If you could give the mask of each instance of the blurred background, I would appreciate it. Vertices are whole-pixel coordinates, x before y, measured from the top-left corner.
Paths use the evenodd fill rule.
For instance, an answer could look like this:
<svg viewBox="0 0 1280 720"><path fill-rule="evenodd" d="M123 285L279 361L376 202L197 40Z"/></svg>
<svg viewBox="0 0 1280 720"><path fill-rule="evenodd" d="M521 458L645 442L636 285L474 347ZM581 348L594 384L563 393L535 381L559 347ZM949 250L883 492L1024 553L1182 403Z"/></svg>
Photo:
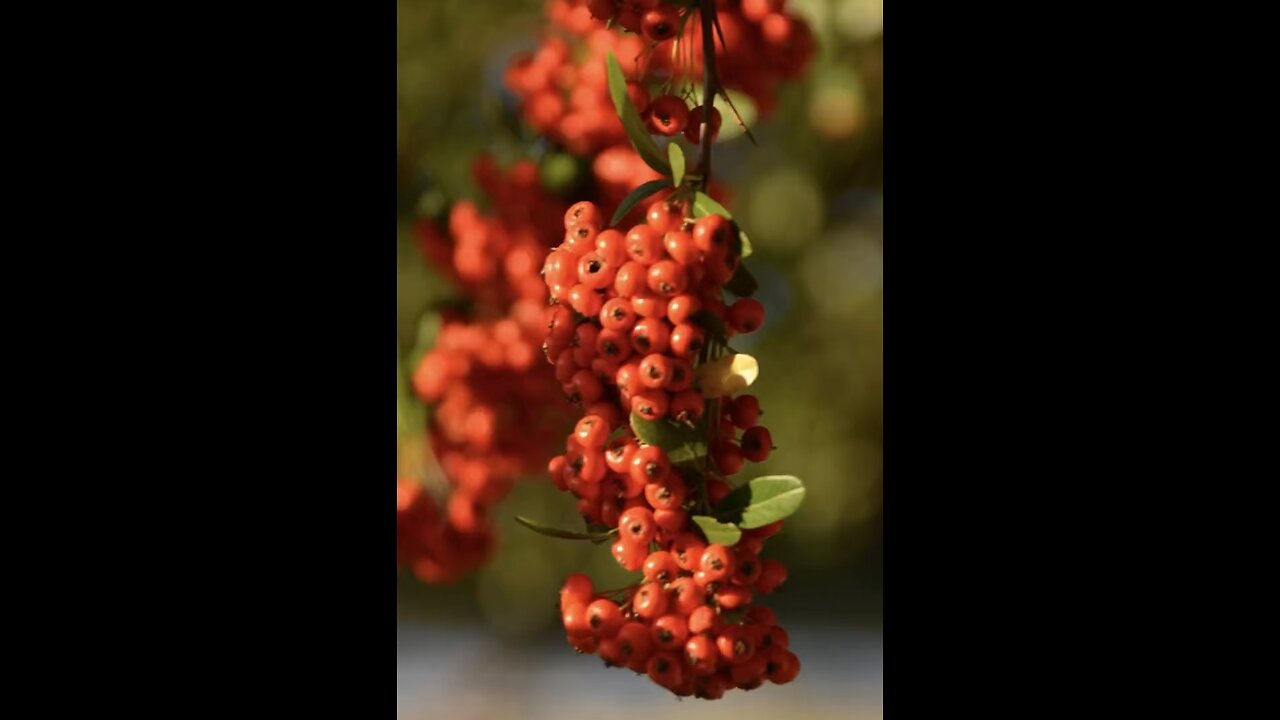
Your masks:
<svg viewBox="0 0 1280 720"><path fill-rule="evenodd" d="M428 586L406 571L398 574L398 716L402 718L635 718L657 709L691 719L729 711L741 719L796 713L808 718L881 718L882 448L882 5L880 0L789 0L787 8L811 22L820 51L808 76L781 92L777 113L751 126L759 147L733 131L730 117L715 150L714 173L733 193L731 209L751 239L755 253L748 263L758 279L768 318L762 331L734 339L733 346L760 359L761 377L753 387L778 450L766 462L743 471L743 478L779 473L799 475L808 487L805 503L765 551L790 567L788 584L766 600L789 632L803 668L795 683L730 694L720 701L677 700L658 686L625 670L605 669L597 657L576 655L565 642L555 607L558 586L569 572L585 571L603 588L629 582L604 545L551 539L515 525L517 513L569 529L580 526L572 500L540 476L518 483L495 517L499 546L491 563L450 587ZM446 199L484 200L470 173L475 154L488 151L502 164L537 156L519 122L501 78L512 54L534 48L546 17L544 0L484 3L467 0L398 0L397 109L399 453L401 474L432 467L423 427L425 412L408 390L407 377L427 347L438 319L433 309L455 292L422 258L412 234L413 219Z"/></svg>

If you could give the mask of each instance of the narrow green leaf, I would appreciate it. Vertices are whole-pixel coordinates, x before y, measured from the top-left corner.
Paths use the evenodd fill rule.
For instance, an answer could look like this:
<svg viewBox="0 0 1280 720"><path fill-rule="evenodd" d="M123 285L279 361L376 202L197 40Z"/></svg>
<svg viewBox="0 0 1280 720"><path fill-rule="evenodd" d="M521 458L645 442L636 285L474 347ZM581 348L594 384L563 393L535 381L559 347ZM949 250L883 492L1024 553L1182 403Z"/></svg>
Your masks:
<svg viewBox="0 0 1280 720"><path fill-rule="evenodd" d="M605 525L596 523L587 523L587 534L598 536L598 538L590 540L595 544L599 544L611 541L616 533L616 528L611 528Z"/></svg>
<svg viewBox="0 0 1280 720"><path fill-rule="evenodd" d="M668 157L672 170L672 179L675 186L679 186L682 182L685 171L686 163L684 154L679 144L673 140L668 146Z"/></svg>
<svg viewBox="0 0 1280 720"><path fill-rule="evenodd" d="M626 79L615 56L610 52L607 58L607 73L610 95L628 137L643 160L656 171L664 175L670 176L672 171L670 165L660 152L627 92Z"/></svg>
<svg viewBox="0 0 1280 720"><path fill-rule="evenodd" d="M606 533L587 533L567 530L546 526L521 516L515 516L515 520L520 524L534 531L547 536L565 539L599 541L607 540L617 533L616 528Z"/></svg>
<svg viewBox="0 0 1280 720"><path fill-rule="evenodd" d="M698 526L709 543L719 544L727 546L734 546L741 538L741 530L734 525L721 522L709 516L691 516L692 521Z"/></svg>
<svg viewBox="0 0 1280 720"><path fill-rule="evenodd" d="M668 177L647 182L634 189L619 205L610 222L611 227L619 222L640 202L663 188L672 187L671 181Z"/></svg>
<svg viewBox="0 0 1280 720"><path fill-rule="evenodd" d="M761 476L731 491L716 508L716 517L723 521L734 523L744 529L757 528L785 518L794 513L803 501L805 489L801 481L795 476Z"/></svg>
<svg viewBox="0 0 1280 720"><path fill-rule="evenodd" d="M747 235L735 222L733 225L736 231L733 245L733 249L743 259L750 257L753 253L753 249L750 241Z"/></svg>
<svg viewBox="0 0 1280 720"><path fill-rule="evenodd" d="M696 192L694 200L694 215L699 218L708 215L719 215L728 219L732 219L732 214L719 203L703 192Z"/></svg>
<svg viewBox="0 0 1280 720"><path fill-rule="evenodd" d="M758 288L758 283L754 277L746 267L745 264L739 263L735 273L724 287L736 296L741 297L749 297L753 295Z"/></svg>

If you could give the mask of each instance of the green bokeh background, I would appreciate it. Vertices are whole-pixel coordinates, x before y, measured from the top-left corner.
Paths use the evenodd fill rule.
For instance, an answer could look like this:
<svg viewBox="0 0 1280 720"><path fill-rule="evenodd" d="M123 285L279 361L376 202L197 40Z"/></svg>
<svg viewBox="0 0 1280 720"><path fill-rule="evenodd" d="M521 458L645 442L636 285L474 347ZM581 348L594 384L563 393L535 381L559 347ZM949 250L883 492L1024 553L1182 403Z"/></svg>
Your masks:
<svg viewBox="0 0 1280 720"><path fill-rule="evenodd" d="M881 3L877 0L791 0L788 7L811 21L820 43L820 54L806 79L785 89L777 114L753 126L758 148L739 136L716 145L714 173L734 191L732 210L752 239L755 254L748 262L758 279L769 316L763 330L732 343L760 360L761 376L752 390L759 397L778 450L766 463L746 468L739 478L778 473L799 475L807 484L806 502L765 552L786 562L792 575L785 589L768 600L785 624L828 623L875 628L881 623L882 449ZM410 227L419 206L442 198L483 200L470 176L471 159L479 152L493 153L502 164L538 155L505 110L501 76L510 53L533 46L544 21L543 1L402 0L398 1L397 116L399 426L402 455L419 445L422 410L405 392L404 376L420 355L431 328L430 304L451 295L451 288L426 266L413 243ZM403 623L469 623L509 644L531 643L554 631L558 617L551 607L563 576L585 568L603 588L625 585L629 576L612 561L607 546L546 538L516 526L510 518L519 513L565 527L579 527L573 502L541 476L519 485L498 512L501 544L492 564L452 587L428 587L405 572L398 579L398 615Z"/></svg>

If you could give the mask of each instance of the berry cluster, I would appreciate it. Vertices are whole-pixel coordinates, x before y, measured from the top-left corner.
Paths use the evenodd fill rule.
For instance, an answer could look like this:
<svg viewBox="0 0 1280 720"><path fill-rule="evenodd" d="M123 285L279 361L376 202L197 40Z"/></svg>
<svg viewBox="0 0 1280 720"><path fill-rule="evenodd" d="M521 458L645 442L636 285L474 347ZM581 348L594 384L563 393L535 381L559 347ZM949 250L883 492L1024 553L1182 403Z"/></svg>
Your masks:
<svg viewBox="0 0 1280 720"><path fill-rule="evenodd" d="M648 673L654 681L680 695L716 698L730 687L755 688L765 680L788 683L799 667L769 609L751 606L753 593L769 593L786 579L782 563L759 558L765 540L780 529L781 521L745 532L734 547L706 543L691 519L691 510L715 508L732 490L724 478L736 474L747 460L763 461L773 448L768 430L758 424L761 409L754 395L705 397L697 373L723 350L728 337L760 328L765 317L762 305L747 297L726 306L721 288L734 274L740 261L734 224L717 214L688 221L683 203L665 198L648 206L645 220L625 233L603 227L598 207L580 201L566 212L564 242L548 255L542 271L553 302L548 311L546 351L567 396L585 411L566 443L566 452L551 459L548 469L557 488L572 492L587 523L617 530L612 555L625 570L644 572L644 583L626 590L622 605L607 597L595 598L589 580L573 575L562 593L563 622L571 644L582 652L599 652L607 663ZM639 439L631 427L632 417L701 433L708 452L675 463L664 448Z"/></svg>
<svg viewBox="0 0 1280 720"><path fill-rule="evenodd" d="M471 308L465 313L445 311L435 342L413 371L412 389L432 410L427 434L448 484L448 497L438 501L420 488L401 501L399 565L408 566L424 582L451 582L488 560L494 543L488 519L490 509L505 497L519 475L536 473L570 421L571 410L539 355L544 333L545 287L538 272L548 248L559 237L565 203L542 189L535 164L521 161L503 174L489 157L480 157L473 167L476 179L493 201L498 215L486 218L472 202L457 202L450 210L446 233L428 218L419 224L419 244L428 259L455 282Z"/></svg>

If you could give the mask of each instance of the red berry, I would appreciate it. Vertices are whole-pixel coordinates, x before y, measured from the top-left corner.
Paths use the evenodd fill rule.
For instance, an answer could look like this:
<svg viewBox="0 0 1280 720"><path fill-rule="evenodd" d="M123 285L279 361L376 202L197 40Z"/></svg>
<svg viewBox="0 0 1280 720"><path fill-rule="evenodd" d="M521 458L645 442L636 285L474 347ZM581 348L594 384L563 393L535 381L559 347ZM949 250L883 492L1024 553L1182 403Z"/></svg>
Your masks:
<svg viewBox="0 0 1280 720"><path fill-rule="evenodd" d="M728 310L727 317L728 323L736 332L747 333L755 331L763 325L765 313L763 305L753 298L739 298Z"/></svg>
<svg viewBox="0 0 1280 720"><path fill-rule="evenodd" d="M795 679L799 672L800 668L799 658L784 647L773 646L766 656L766 668L765 673L769 680L776 684L785 684Z"/></svg>
<svg viewBox="0 0 1280 720"><path fill-rule="evenodd" d="M632 608L638 616L646 619L653 620L665 614L668 606L668 598L665 590L658 584L651 582L646 582L640 586L632 600Z"/></svg>
<svg viewBox="0 0 1280 720"><path fill-rule="evenodd" d="M690 111L687 125L684 131L685 138L696 144L701 144L704 121L704 106L700 105ZM711 111L710 129L712 142L716 141L722 122L720 111L713 107Z"/></svg>
<svg viewBox="0 0 1280 720"><path fill-rule="evenodd" d="M685 617L677 614L667 614L656 619L652 627L651 638L656 646L664 650L673 650L678 651L684 647L689 635L689 628Z"/></svg>
<svg viewBox="0 0 1280 720"><path fill-rule="evenodd" d="M637 571L641 569L648 549L643 545L632 543L626 540L620 540L611 547L612 555L621 567L629 571Z"/></svg>
<svg viewBox="0 0 1280 720"><path fill-rule="evenodd" d="M732 575L735 569L735 559L733 553L728 547L718 544L712 544L707 546L699 560L699 569L706 573L709 580L713 582L718 582L726 580Z"/></svg>
<svg viewBox="0 0 1280 720"><path fill-rule="evenodd" d="M677 225L676 228L667 232L663 236L663 243L665 251L675 262L685 266L693 265L698 259L698 251L693 243L691 234L680 229Z"/></svg>
<svg viewBox="0 0 1280 720"><path fill-rule="evenodd" d="M744 431L741 441L741 450L744 457L753 462L762 462L767 459L773 449L771 436L767 428L760 426L753 426Z"/></svg>
<svg viewBox="0 0 1280 720"><path fill-rule="evenodd" d="M646 667L647 673L654 682L669 689L679 686L683 681L683 666L679 655L669 652L657 652L650 657Z"/></svg>
<svg viewBox="0 0 1280 720"><path fill-rule="evenodd" d="M634 454L639 448L637 440L632 437L622 435L615 438L607 444L605 454L606 464L611 472L622 474L628 473Z"/></svg>
<svg viewBox="0 0 1280 720"><path fill-rule="evenodd" d="M671 467L666 452L658 446L645 446L635 451L628 471L633 477L647 484L660 482L667 478L670 473Z"/></svg>
<svg viewBox="0 0 1280 720"><path fill-rule="evenodd" d="M594 248L599 229L598 224L589 224L579 221L568 228L564 237L564 245L569 251L579 255L585 254Z"/></svg>
<svg viewBox="0 0 1280 720"><path fill-rule="evenodd" d="M620 297L629 298L638 293L647 286L647 267L633 260L629 260L620 267L615 275L614 287Z"/></svg>
<svg viewBox="0 0 1280 720"><path fill-rule="evenodd" d="M634 324L636 320L636 315L629 301L620 297L611 299L605 302L599 314L599 318L603 328L607 330L628 331Z"/></svg>
<svg viewBox="0 0 1280 720"><path fill-rule="evenodd" d="M705 543L696 535L690 532L674 538L670 546L670 550L682 570L692 572L696 570L706 547Z"/></svg>
<svg viewBox="0 0 1280 720"><path fill-rule="evenodd" d="M601 417L594 415L586 415L575 425L575 436L577 440L584 448L595 449L600 449L604 447L609 434L609 429Z"/></svg>
<svg viewBox="0 0 1280 720"><path fill-rule="evenodd" d="M649 206L646 215L646 223L656 231L663 234L663 244L666 244L665 234L672 230L678 230L683 221L684 216L682 207L665 201L660 201Z"/></svg>
<svg viewBox="0 0 1280 720"><path fill-rule="evenodd" d="M654 389L664 388L671 379L672 367L672 359L664 355L653 353L642 358L639 367L640 371L639 380L642 386Z"/></svg>
<svg viewBox="0 0 1280 720"><path fill-rule="evenodd" d="M594 594L593 584L589 577L581 573L573 573L567 577L560 591L560 606L562 610L567 610L568 606L576 603L584 605L590 602Z"/></svg>
<svg viewBox="0 0 1280 720"><path fill-rule="evenodd" d="M656 294L652 294L647 292L643 292L632 297L632 307L636 314L642 318L649 319L660 319L665 315L667 303L666 299Z"/></svg>
<svg viewBox="0 0 1280 720"><path fill-rule="evenodd" d="M649 483L645 488L645 497L652 507L659 509L673 510L679 508L686 499L686 492L682 481L677 474L670 474L661 481Z"/></svg>
<svg viewBox="0 0 1280 720"><path fill-rule="evenodd" d="M705 403L701 393L691 389L687 389L673 394L669 406L669 414L678 421L690 424L696 423L704 413Z"/></svg>
<svg viewBox="0 0 1280 720"><path fill-rule="evenodd" d="M714 598L718 606L727 610L735 610L748 606L752 599L752 592L746 588L737 586L722 586L715 591Z"/></svg>
<svg viewBox="0 0 1280 720"><path fill-rule="evenodd" d="M635 545L646 546L653 539L656 528L653 517L652 512L646 508L640 507L633 507L622 513L617 526L621 538Z"/></svg>
<svg viewBox="0 0 1280 720"><path fill-rule="evenodd" d="M633 349L628 331L615 329L604 329L597 335L595 348L600 357L596 359L604 359L616 366L632 355ZM616 368L614 373L605 376L605 380L613 380L616 373Z"/></svg>
<svg viewBox="0 0 1280 720"><path fill-rule="evenodd" d="M668 337L669 346L672 354L678 357L696 356L701 350L705 343L705 334L702 329L689 323L682 323L675 326L671 331ZM635 335L633 329L633 345Z"/></svg>
<svg viewBox="0 0 1280 720"><path fill-rule="evenodd" d="M705 589L698 586L691 577L680 577L670 584L672 600L676 610L682 614L687 615L706 603L706 596Z"/></svg>
<svg viewBox="0 0 1280 720"><path fill-rule="evenodd" d="M626 236L625 245L627 254L630 259L647 267L660 260L664 252L662 238L662 233L647 224L634 226Z"/></svg>
<svg viewBox="0 0 1280 720"><path fill-rule="evenodd" d="M672 95L665 95L651 101L646 113L649 127L656 133L668 136L675 135L683 131L687 124L689 115L688 107L682 98Z"/></svg>
<svg viewBox="0 0 1280 720"><path fill-rule="evenodd" d="M728 220L719 215L707 215L696 221L692 231L692 235L695 247L705 255L709 257L718 257L728 252L731 245L732 226Z"/></svg>
<svg viewBox="0 0 1280 720"><path fill-rule="evenodd" d="M767 661L765 654L755 653L748 659L739 664L734 664L730 669L730 679L738 686L742 688L758 687L761 679L765 674Z"/></svg>
<svg viewBox="0 0 1280 720"><path fill-rule="evenodd" d="M682 509L659 509L654 511L654 519L659 529L668 532L678 532L686 526L688 518L687 512Z"/></svg>
<svg viewBox="0 0 1280 720"><path fill-rule="evenodd" d="M681 294L670 299L667 308L667 318L674 324L682 324L690 322L694 314L701 310L702 303L695 295L687 294Z"/></svg>
<svg viewBox="0 0 1280 720"><path fill-rule="evenodd" d="M753 553L745 553L739 552L736 561L736 565L732 579L734 584L747 587L752 586L759 577L762 567L758 556Z"/></svg>
<svg viewBox="0 0 1280 720"><path fill-rule="evenodd" d="M631 330L630 338L633 349L640 354L647 355L651 353L664 353L671 345L673 331L663 318L649 317L638 320ZM702 337L699 333L696 339L699 348L701 347ZM691 335L689 340L683 342L686 347L695 340ZM677 352L678 356L685 354ZM693 326L680 326L691 328Z"/></svg>
<svg viewBox="0 0 1280 720"><path fill-rule="evenodd" d="M716 637L715 643L721 658L733 665L741 664L750 658L754 652L754 647L741 627L736 625L726 625Z"/></svg>
<svg viewBox="0 0 1280 720"><path fill-rule="evenodd" d="M587 616L588 624L599 637L607 638L613 637L622 626L624 619L620 609L617 603L608 599L596 599L587 608Z"/></svg>
<svg viewBox="0 0 1280 720"><path fill-rule="evenodd" d="M770 593L787 580L787 570L781 562L771 559L761 560L761 573L754 585L755 590L763 594Z"/></svg>
<svg viewBox="0 0 1280 720"><path fill-rule="evenodd" d="M684 266L672 260L662 260L650 266L647 281L649 289L662 297L663 312L666 312L667 299L684 292L688 285L688 276Z"/></svg>
<svg viewBox="0 0 1280 720"><path fill-rule="evenodd" d="M564 608L562 612L562 621L566 631L572 633L589 632L590 628L587 617L586 604L576 601L574 601Z"/></svg>
<svg viewBox="0 0 1280 720"><path fill-rule="evenodd" d="M692 670L698 674L708 674L714 672L718 659L718 652L711 638L706 635L695 634L686 641L684 649L685 659ZM710 610L710 608L698 608L703 609ZM692 615L690 623L692 625Z"/></svg>
<svg viewBox="0 0 1280 720"><path fill-rule="evenodd" d="M595 204L588 201L581 201L571 206L566 212L564 218L564 226L566 230L570 230L574 224L593 225L598 228L602 221L603 217L599 209Z"/></svg>
<svg viewBox="0 0 1280 720"><path fill-rule="evenodd" d="M622 233L614 229L607 229L601 231L596 238L595 253L605 260L613 268L620 268L627 260L625 245L625 238Z"/></svg>
<svg viewBox="0 0 1280 720"><path fill-rule="evenodd" d="M722 475L727 476L733 475L740 471L745 463L745 459L742 452L738 446L731 442L722 442L713 447L712 456L716 467Z"/></svg>
<svg viewBox="0 0 1280 720"><path fill-rule="evenodd" d="M616 639L620 644L623 655L627 658L629 667L634 667L637 662L642 666L650 658L652 645L648 627L641 622L626 622L617 632Z"/></svg>
<svg viewBox="0 0 1280 720"><path fill-rule="evenodd" d="M741 395L733 400L730 412L733 424L739 428L746 429L757 424L761 414L758 398L752 395Z"/></svg>
<svg viewBox="0 0 1280 720"><path fill-rule="evenodd" d="M668 551L655 551L648 556L643 567L643 572L645 579L662 584L672 581L679 575L679 567L676 563L674 558Z"/></svg>
<svg viewBox="0 0 1280 720"><path fill-rule="evenodd" d="M642 21L641 30L644 37L651 42L662 42L675 36L679 27L679 15L677 9L670 5L662 5L644 14Z"/></svg>
<svg viewBox="0 0 1280 720"><path fill-rule="evenodd" d="M709 606L704 605L694 609L690 614L688 622L689 629L691 633L703 633L707 632L714 633L718 632L722 625L722 621L720 616L715 609Z"/></svg>

